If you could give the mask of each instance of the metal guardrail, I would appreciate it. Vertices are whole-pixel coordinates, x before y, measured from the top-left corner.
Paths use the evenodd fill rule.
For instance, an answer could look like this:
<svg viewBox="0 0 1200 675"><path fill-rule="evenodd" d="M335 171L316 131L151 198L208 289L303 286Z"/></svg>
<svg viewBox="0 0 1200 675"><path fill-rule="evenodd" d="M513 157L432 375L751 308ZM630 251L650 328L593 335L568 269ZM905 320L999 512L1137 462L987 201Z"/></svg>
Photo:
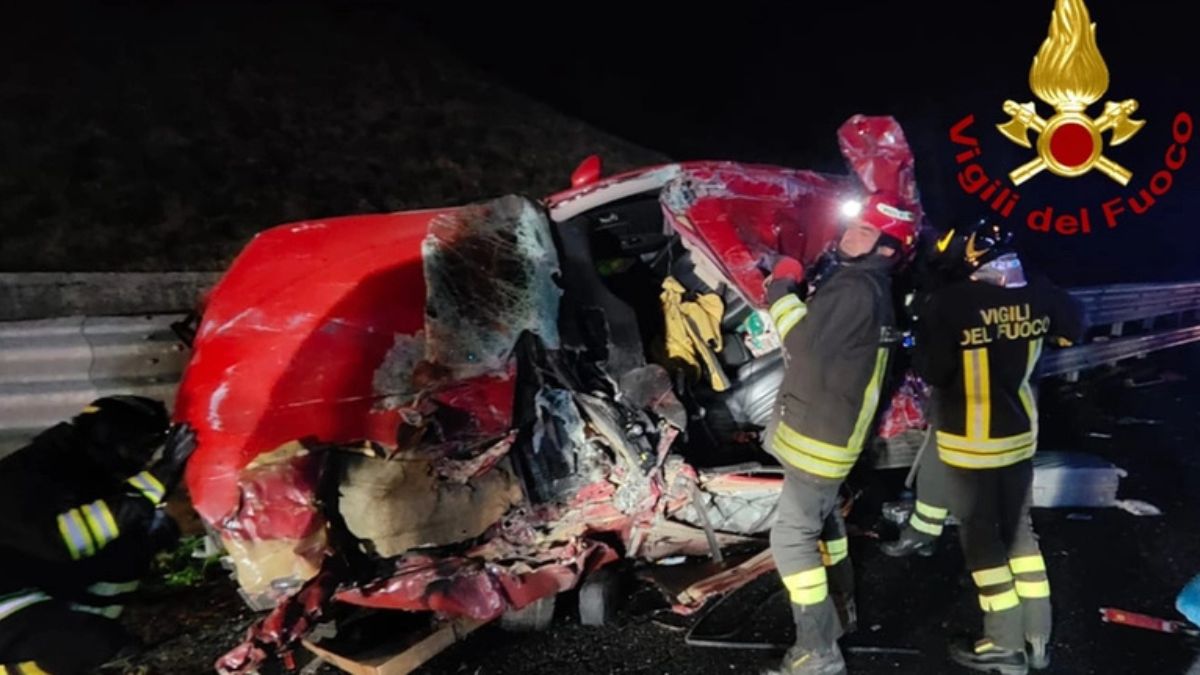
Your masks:
<svg viewBox="0 0 1200 675"><path fill-rule="evenodd" d="M1159 332L1141 336L1122 338L1087 344L1049 352L1044 355L1039 365L1038 375L1044 377L1069 374L1131 358L1139 357L1149 353L1200 341L1200 325L1174 330Z"/></svg>
<svg viewBox="0 0 1200 675"><path fill-rule="evenodd" d="M1118 325L1123 323L1200 310L1200 282L1164 284L1132 284L1073 289L1070 294L1082 303L1091 325Z"/></svg>
<svg viewBox="0 0 1200 675"><path fill-rule="evenodd" d="M0 457L8 453L39 431L76 414L88 403L98 397L113 394L138 394L163 400L170 405L189 354L170 327L181 314L129 317L80 317L0 323Z"/></svg>
<svg viewBox="0 0 1200 675"><path fill-rule="evenodd" d="M1152 352L1200 341L1200 326L1182 326L1184 315L1192 314L1193 321L1200 312L1200 281L1161 284L1131 284L1072 289L1069 293L1083 304L1090 330L1107 327L1106 335L1097 337L1088 343L1065 349L1046 351L1038 367L1038 377L1062 376L1075 380L1080 371L1144 356ZM1155 320L1173 316L1180 320L1175 328L1123 338L1127 324L1142 321L1146 330L1152 330Z"/></svg>

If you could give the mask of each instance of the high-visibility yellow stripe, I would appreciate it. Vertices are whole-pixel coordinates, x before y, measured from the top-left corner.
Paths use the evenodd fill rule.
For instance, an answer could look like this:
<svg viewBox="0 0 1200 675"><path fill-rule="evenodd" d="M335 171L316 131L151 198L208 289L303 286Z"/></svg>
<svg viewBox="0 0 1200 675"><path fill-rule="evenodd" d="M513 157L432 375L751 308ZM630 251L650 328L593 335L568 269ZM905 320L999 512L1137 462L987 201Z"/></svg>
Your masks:
<svg viewBox="0 0 1200 675"><path fill-rule="evenodd" d="M977 586L982 587L997 585L1010 582L1014 579L1008 566L1000 566L1002 567L989 568L972 572L972 576Z"/></svg>
<svg viewBox="0 0 1200 675"><path fill-rule="evenodd" d="M827 575L824 567L818 567L783 577L783 583L788 590L791 600L794 604L807 605L817 604L825 600L828 595Z"/></svg>
<svg viewBox="0 0 1200 675"><path fill-rule="evenodd" d="M99 512L93 513L91 509L91 505L83 505L82 512L89 528L92 537L98 548L103 548L108 542L107 536Z"/></svg>
<svg viewBox="0 0 1200 675"><path fill-rule="evenodd" d="M97 549L88 529L84 519L79 509L73 509L67 513L67 520L81 533L84 543L84 547L81 553L85 556L90 556L94 555Z"/></svg>
<svg viewBox="0 0 1200 675"><path fill-rule="evenodd" d="M819 541L818 545L822 555L823 564L828 567L838 564L848 557L848 538L842 538L840 539L825 541Z"/></svg>
<svg viewBox="0 0 1200 675"><path fill-rule="evenodd" d="M944 530L944 525L927 523L919 515L915 514L909 520L910 526L914 529L925 534L936 537L941 536Z"/></svg>
<svg viewBox="0 0 1200 675"><path fill-rule="evenodd" d="M100 408L96 406L92 405L88 405L82 409L81 414L90 414L99 412Z"/></svg>
<svg viewBox="0 0 1200 675"><path fill-rule="evenodd" d="M148 499L156 504L160 503L165 495L166 490L162 483L149 471L143 471L128 479L127 482L139 490Z"/></svg>
<svg viewBox="0 0 1200 675"><path fill-rule="evenodd" d="M70 606L72 610L106 617L112 619L118 619L123 612L124 607L121 605L108 605L101 607L87 605L76 603L71 603Z"/></svg>
<svg viewBox="0 0 1200 675"><path fill-rule="evenodd" d="M935 507L918 500L915 505L915 510L923 516L933 520L944 520L948 514L948 509Z"/></svg>
<svg viewBox="0 0 1200 675"><path fill-rule="evenodd" d="M837 539L831 540L821 542L824 544L831 555L843 554L848 552L848 538L845 537Z"/></svg>
<svg viewBox="0 0 1200 675"><path fill-rule="evenodd" d="M976 372L977 367L973 351L964 351L962 355L963 363L963 373L965 412L966 416L965 422L966 436L974 438L979 436L978 428L979 423L973 403L977 398L978 378Z"/></svg>
<svg viewBox="0 0 1200 675"><path fill-rule="evenodd" d="M816 567L783 577L783 581L786 586L809 587L822 583L827 583L827 574L823 567Z"/></svg>
<svg viewBox="0 0 1200 675"><path fill-rule="evenodd" d="M1031 458L1035 452L1035 446L1031 444L1023 448L1003 453L988 453L984 454L960 451L939 446L939 457L944 463L958 468L971 469L990 469L1006 467Z"/></svg>
<svg viewBox="0 0 1200 675"><path fill-rule="evenodd" d="M791 331L806 315L806 311L802 310L793 310L776 322L776 329L781 339L786 338Z"/></svg>
<svg viewBox="0 0 1200 675"><path fill-rule="evenodd" d="M782 421L778 424L772 445L780 459L795 467L816 475L832 478L840 478L846 476L852 468L857 458L856 454L850 452L845 448L841 448L806 437L792 429Z"/></svg>
<svg viewBox="0 0 1200 675"><path fill-rule="evenodd" d="M1035 437L1031 431L1003 438L970 438L939 431L936 437L940 457L946 463L956 467L972 469L999 468L1011 465L1032 457L1036 449Z"/></svg>
<svg viewBox="0 0 1200 675"><path fill-rule="evenodd" d="M996 438L970 438L941 431L937 431L936 439L939 446L957 450L979 453L1011 451L1034 443L1034 436L1030 431L1011 436Z"/></svg>
<svg viewBox="0 0 1200 675"><path fill-rule="evenodd" d="M24 675L50 675L42 669L33 661L27 661L18 665L18 671Z"/></svg>
<svg viewBox="0 0 1200 675"><path fill-rule="evenodd" d="M1038 425L1038 415L1031 382L1033 372L1041 353L1044 341L1040 338L1029 342L1026 370L1019 390L1019 394L1023 408L1030 422L1031 433L1036 437L1036 433Z"/></svg>
<svg viewBox="0 0 1200 675"><path fill-rule="evenodd" d="M77 508L61 513L57 518L58 528L72 558L77 560L83 557L94 555L96 549L84 519Z"/></svg>
<svg viewBox="0 0 1200 675"><path fill-rule="evenodd" d="M812 455L831 463L852 465L857 458L857 454L848 449L821 442L802 435L781 421L777 428L776 438L789 448L796 451Z"/></svg>
<svg viewBox="0 0 1200 675"><path fill-rule="evenodd" d="M1010 559L1009 566L1014 574L1024 574L1036 572L1042 572L1046 570L1044 558L1039 554L1034 554Z"/></svg>
<svg viewBox="0 0 1200 675"><path fill-rule="evenodd" d="M32 591L8 596L2 601L0 601L0 620L5 619L23 609L32 605L47 601L51 599L48 595L40 591Z"/></svg>
<svg viewBox="0 0 1200 675"><path fill-rule="evenodd" d="M886 348L877 349L875 368L867 385L864 393L863 402L852 434L848 442L847 447L857 453L861 451L871 422L874 418L879 401L882 382L887 367L889 352Z"/></svg>
<svg viewBox="0 0 1200 675"><path fill-rule="evenodd" d="M103 500L99 501L101 514L105 524L110 528L113 538L119 536L120 532L119 528L111 511Z"/></svg>
<svg viewBox="0 0 1200 675"><path fill-rule="evenodd" d="M135 591L139 588L140 582L135 580L126 582L97 582L88 586L86 590L89 594L107 597L112 597L118 595Z"/></svg>
<svg viewBox="0 0 1200 675"><path fill-rule="evenodd" d="M828 587L823 585L822 586L808 589L792 589L790 592L790 600L793 604L804 605L814 605L823 602L828 596Z"/></svg>
<svg viewBox="0 0 1200 675"><path fill-rule="evenodd" d="M880 396L880 390L889 355L887 348L877 350L875 369L865 389L863 402L854 429L846 446L839 446L817 440L803 435L782 422L777 427L773 440L773 446L779 458L796 467L816 475L831 478L844 478L853 467L861 451L870 423L874 417Z"/></svg>
<svg viewBox="0 0 1200 675"><path fill-rule="evenodd" d="M991 401L990 368L989 353L987 349L979 350L980 402L982 417L981 433L983 437L990 438L991 420Z"/></svg>
<svg viewBox="0 0 1200 675"><path fill-rule="evenodd" d="M990 398L990 372L988 353L986 347L962 352L966 409L966 436L970 439L988 438L990 434L991 403Z"/></svg>
<svg viewBox="0 0 1200 675"><path fill-rule="evenodd" d="M1020 599L1015 590L1010 589L1001 593L993 595L979 595L980 606L984 612L992 613L1006 611L1020 606Z"/></svg>
<svg viewBox="0 0 1200 675"><path fill-rule="evenodd" d="M1043 581L1029 582L1017 580L1015 583L1015 590L1020 598L1031 599L1047 598L1050 597L1050 586L1048 581Z"/></svg>
<svg viewBox="0 0 1200 675"><path fill-rule="evenodd" d="M793 311L805 309L805 305L795 294L787 294L771 305L769 313L773 321L778 324L783 317Z"/></svg>
<svg viewBox="0 0 1200 675"><path fill-rule="evenodd" d="M98 550L102 548L117 537L117 529L114 518L103 500L98 500L80 508L86 520Z"/></svg>
<svg viewBox="0 0 1200 675"><path fill-rule="evenodd" d="M994 642L985 639L976 642L974 646L974 652L977 654L982 654L992 650L995 648Z"/></svg>
<svg viewBox="0 0 1200 675"><path fill-rule="evenodd" d="M804 453L798 452L782 446L776 443L775 450L780 459L795 468L805 471L814 475L832 479L843 478L849 474L853 465L845 465L828 462Z"/></svg>
<svg viewBox="0 0 1200 675"><path fill-rule="evenodd" d="M72 534L65 514L61 514L57 516L57 523L61 537L72 559L77 561L80 557L80 552L82 545Z"/></svg>
<svg viewBox="0 0 1200 675"><path fill-rule="evenodd" d="M790 668L793 670L799 670L800 666L807 662L814 656L814 652L806 652L798 658L792 661Z"/></svg>
<svg viewBox="0 0 1200 675"><path fill-rule="evenodd" d="M776 429L776 437L795 449L816 454L838 462L854 461L858 454L847 447L838 446L808 437L793 429L782 420Z"/></svg>

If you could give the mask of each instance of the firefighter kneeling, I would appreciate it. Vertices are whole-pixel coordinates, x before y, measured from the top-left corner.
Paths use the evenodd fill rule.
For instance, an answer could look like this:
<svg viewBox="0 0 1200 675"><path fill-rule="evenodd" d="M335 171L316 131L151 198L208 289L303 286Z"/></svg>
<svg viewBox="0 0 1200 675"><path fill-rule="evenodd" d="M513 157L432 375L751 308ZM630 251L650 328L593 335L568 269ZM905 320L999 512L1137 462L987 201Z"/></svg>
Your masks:
<svg viewBox="0 0 1200 675"><path fill-rule="evenodd" d="M126 598L135 590L156 552L175 544L179 529L159 507L180 479L187 460L195 447L194 433L185 425L171 428L166 409L159 401L133 396L114 396L97 400L72 420L43 431L28 445L0 461L0 554L5 572L0 578L0 673L89 673L135 641L116 621ZM146 466L161 445L164 453L151 467Z"/></svg>
<svg viewBox="0 0 1200 675"><path fill-rule="evenodd" d="M1032 459L1037 446L1038 418L1032 376L1046 340L1062 346L1079 340L1083 331L1081 308L1069 295L1040 278L1027 276L1011 244L1011 234L983 221L966 232L943 239L943 247L957 245L964 268L960 280L935 291L918 321L916 370L934 389L937 452L942 464L946 503L936 505L943 519L947 509L961 520L960 539L984 615L982 640L951 645L951 657L960 664L982 671L1018 675L1049 665L1047 647L1051 630L1050 584L1030 519Z"/></svg>

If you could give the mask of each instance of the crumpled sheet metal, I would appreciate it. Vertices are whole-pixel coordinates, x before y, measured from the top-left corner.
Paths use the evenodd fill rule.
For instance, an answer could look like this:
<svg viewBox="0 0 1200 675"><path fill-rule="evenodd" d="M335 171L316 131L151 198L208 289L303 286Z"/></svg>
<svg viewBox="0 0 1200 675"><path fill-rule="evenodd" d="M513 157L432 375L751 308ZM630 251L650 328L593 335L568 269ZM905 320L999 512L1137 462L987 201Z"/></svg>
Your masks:
<svg viewBox="0 0 1200 675"><path fill-rule="evenodd" d="M513 195L448 213L430 221L429 232L422 245L426 293L426 359L450 370L455 379L503 369L520 334L527 329L539 335L548 348L557 348L559 342L557 325L558 307L561 292L554 279L560 268L546 213L532 201Z"/></svg>
<svg viewBox="0 0 1200 675"><path fill-rule="evenodd" d="M317 573L327 552L326 521L317 503L317 486L322 478L323 458L294 441L266 455L261 455L239 472L237 481L240 498L237 509L217 524L222 541L235 566L238 583L246 593L261 600L277 599Z"/></svg>
<svg viewBox="0 0 1200 675"><path fill-rule="evenodd" d="M885 191L895 193L911 204L919 207L919 194L916 181L914 156L899 123L893 117L855 115L845 122L838 130L839 147L848 164L858 177L867 192Z"/></svg>
<svg viewBox="0 0 1200 675"><path fill-rule="evenodd" d="M174 415L197 428L199 447L187 466L187 485L195 507L209 523L218 523L236 508L241 497L237 484L239 471L255 457L293 440L312 438L331 443L371 440L392 443L397 420L394 412L379 409L374 374L400 335L416 335L424 326L424 280L420 248L430 220L447 211L345 217L287 225L262 232L242 252L208 297L192 355L179 390ZM405 289L404 302L397 302L398 289Z"/></svg>
<svg viewBox="0 0 1200 675"><path fill-rule="evenodd" d="M379 582L341 591L335 596L338 601L370 607L411 611L432 611L451 616L466 616L480 620L490 620L498 617L510 607L518 609L543 597L565 591L575 586L582 575L618 559L617 553L604 543L588 540L578 540L540 553L537 560L509 563L488 561L471 557L434 557L417 554L406 556L397 563L395 571L390 577Z"/></svg>
<svg viewBox="0 0 1200 675"><path fill-rule="evenodd" d="M705 264L715 266L723 279L731 281L748 302L760 309L765 306L764 274L759 265L765 257L782 253L810 266L840 234L842 201L878 190L896 191L920 212L913 154L898 122L892 117L851 116L838 131L838 143L852 173L851 177L733 163L690 163L682 165L679 176L666 185L660 195L666 219L688 247L706 257Z"/></svg>
<svg viewBox="0 0 1200 675"><path fill-rule="evenodd" d="M664 188L661 198L666 219L691 249L700 253L756 307L765 307L764 275L759 264L765 257L782 253L796 258L807 264L813 261L839 233L840 203L855 193L854 182L847 178L804 171L728 163L714 163L686 167L682 174Z"/></svg>
<svg viewBox="0 0 1200 675"><path fill-rule="evenodd" d="M244 642L218 659L214 665L216 671L223 675L254 673L271 655L285 653L302 639L321 619L336 588L338 575L329 570L324 570L304 585L297 593L283 601L264 618L256 622L248 629Z"/></svg>
<svg viewBox="0 0 1200 675"><path fill-rule="evenodd" d="M599 534L614 535L624 551L661 557L683 553L698 555L707 551L707 540L702 529L670 518L691 497L682 489L665 490L666 484L698 480L696 471L679 458L665 455L679 429L661 421L652 465L645 469L638 463L641 455L610 448L608 470L563 501L541 504L522 503L509 509L481 538L482 544L458 553L411 550L395 559L392 572L373 582L340 589L335 596L338 601L377 608L411 611L432 611L443 615L468 617L485 621L495 618L509 608L520 608L538 599L574 588L585 574L618 559L621 553ZM549 412L564 415L572 398L578 400L586 395L548 388L541 393ZM589 395L587 407L576 411L593 418L601 409L620 405L608 399ZM225 659L231 664L264 643L265 629L254 634L253 647L241 646ZM727 545L752 541L741 535L720 532L718 540ZM483 453L506 451L512 446L506 437ZM270 635L298 636L296 632L272 627ZM602 436L598 429L586 428L584 433L593 439ZM622 413L610 411L605 416L614 420ZM286 649L288 644L278 643L272 649ZM490 473L497 471L501 464L492 463ZM444 458L435 463L461 462ZM567 426L577 429L578 418Z"/></svg>

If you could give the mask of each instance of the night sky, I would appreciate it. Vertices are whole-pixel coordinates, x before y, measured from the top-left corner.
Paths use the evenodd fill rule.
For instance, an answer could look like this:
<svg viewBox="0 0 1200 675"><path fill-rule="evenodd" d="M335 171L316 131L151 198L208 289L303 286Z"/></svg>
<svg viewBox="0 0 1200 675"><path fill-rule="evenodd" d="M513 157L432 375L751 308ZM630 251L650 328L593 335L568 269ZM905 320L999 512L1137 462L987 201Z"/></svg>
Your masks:
<svg viewBox="0 0 1200 675"><path fill-rule="evenodd" d="M328 0L207 3L97 0L38 4L33 20L16 14L0 25L0 229L8 245L4 264L19 269L146 269L219 268L256 230L297 219L467 203L512 190L544 197L588 151L589 135L561 126L562 117L523 107L505 95L513 89L571 118L677 160L725 159L846 173L834 132L856 113L896 116L914 147L923 205L939 230L988 213L985 203L961 189L950 128L971 114L980 152L974 172L1011 189L1007 173L1037 156L1000 135L1004 100L1036 101L1028 81L1030 64L1047 34L1056 0L690 4L630 3L414 3L397 0ZM1156 203L1140 217L1128 205L1164 166L1177 114L1200 115L1197 34L1183 3L1087 0L1111 86L1087 114L1099 116L1105 101L1137 100L1142 131L1104 154L1134 172L1127 188L1096 172L1070 180L1046 172L1015 189L1020 198L1008 219L1034 265L1065 285L1199 279L1200 139L1191 139L1181 170L1158 175ZM1090 234L1036 233L1026 226L1031 213L1049 208L1078 222L1086 208ZM1103 204L1125 208L1109 229ZM618 158L608 142L611 164L629 167L634 152ZM1039 115L1050 118L1052 107L1037 100Z"/></svg>
<svg viewBox="0 0 1200 675"><path fill-rule="evenodd" d="M1037 155L1002 138L994 125L1007 121L1003 101L1036 101L1028 85L1029 67L1048 31L1054 1L993 2L936 0L917 3L881 2L743 4L668 10L601 4L578 5L577 19L548 21L549 12L514 13L509 4L473 11L469 26L461 12L424 11L424 26L448 45L503 80L601 128L680 159L737 159L844 173L834 134L839 124L855 113L895 115L915 148L923 202L935 226L942 228L985 213L985 204L961 190L950 129L969 114L976 117L968 132L980 141L982 171L1011 189L1006 173ZM1197 184L1200 138L1186 146L1191 153L1165 193L1141 216L1126 209L1109 229L1101 204L1138 195L1164 163L1177 113L1200 115L1200 77L1194 24L1181 19L1181 3L1088 0L1087 4L1110 75L1109 91L1087 113L1098 117L1106 100L1136 99L1140 106L1134 117L1148 122L1138 134L1104 154L1134 172L1127 188L1096 172L1071 180L1044 172L1016 189L1020 198L1009 219L1033 263L1063 283L1082 284L1200 278ZM1047 208L1079 218L1084 207L1093 231L1087 235L1032 232L1027 226L1029 211ZM1054 110L1038 100L1040 116L1049 118Z"/></svg>

